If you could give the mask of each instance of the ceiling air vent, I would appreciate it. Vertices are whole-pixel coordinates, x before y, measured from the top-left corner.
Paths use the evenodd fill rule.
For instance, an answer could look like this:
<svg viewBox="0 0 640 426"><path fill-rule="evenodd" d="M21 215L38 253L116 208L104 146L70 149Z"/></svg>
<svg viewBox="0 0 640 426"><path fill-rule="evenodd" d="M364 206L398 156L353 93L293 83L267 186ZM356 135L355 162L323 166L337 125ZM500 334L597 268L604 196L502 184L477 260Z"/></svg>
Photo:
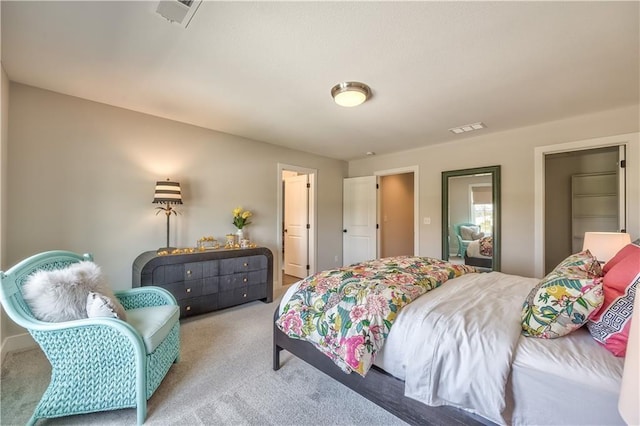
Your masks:
<svg viewBox="0 0 640 426"><path fill-rule="evenodd" d="M470 124L447 129L451 132L455 134L459 134L463 133L482 129L486 128L485 124L481 122Z"/></svg>
<svg viewBox="0 0 640 426"><path fill-rule="evenodd" d="M157 13L169 21L180 25L186 28L189 24L195 13L203 0L163 0L160 1L156 10Z"/></svg>

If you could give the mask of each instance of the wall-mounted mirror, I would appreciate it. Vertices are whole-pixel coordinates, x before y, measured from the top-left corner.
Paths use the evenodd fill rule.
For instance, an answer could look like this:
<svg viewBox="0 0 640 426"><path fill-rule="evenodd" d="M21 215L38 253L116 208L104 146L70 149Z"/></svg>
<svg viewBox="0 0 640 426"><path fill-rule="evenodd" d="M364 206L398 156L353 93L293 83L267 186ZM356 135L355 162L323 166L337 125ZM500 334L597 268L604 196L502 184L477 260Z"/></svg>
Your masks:
<svg viewBox="0 0 640 426"><path fill-rule="evenodd" d="M453 263L462 263L475 266L489 270L500 270L500 166L492 166L477 168L448 171L442 172L442 258Z"/></svg>

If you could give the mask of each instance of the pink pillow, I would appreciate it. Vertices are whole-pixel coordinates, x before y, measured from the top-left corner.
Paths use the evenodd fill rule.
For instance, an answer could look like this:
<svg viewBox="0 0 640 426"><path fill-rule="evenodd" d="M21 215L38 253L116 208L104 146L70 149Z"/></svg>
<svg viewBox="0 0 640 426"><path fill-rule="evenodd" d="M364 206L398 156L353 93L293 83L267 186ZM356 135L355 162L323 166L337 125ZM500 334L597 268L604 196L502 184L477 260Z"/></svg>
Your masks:
<svg viewBox="0 0 640 426"><path fill-rule="evenodd" d="M604 275L604 291L605 299L601 311L586 324L593 338L616 356L625 356L636 290L640 279L640 247L627 249L630 245L620 251L626 250L626 256L616 256L611 260L615 260Z"/></svg>
<svg viewBox="0 0 640 426"><path fill-rule="evenodd" d="M602 270L604 274L607 272L614 266L627 256L636 254L640 253L640 246L633 244L629 244L624 247L612 258L604 265Z"/></svg>

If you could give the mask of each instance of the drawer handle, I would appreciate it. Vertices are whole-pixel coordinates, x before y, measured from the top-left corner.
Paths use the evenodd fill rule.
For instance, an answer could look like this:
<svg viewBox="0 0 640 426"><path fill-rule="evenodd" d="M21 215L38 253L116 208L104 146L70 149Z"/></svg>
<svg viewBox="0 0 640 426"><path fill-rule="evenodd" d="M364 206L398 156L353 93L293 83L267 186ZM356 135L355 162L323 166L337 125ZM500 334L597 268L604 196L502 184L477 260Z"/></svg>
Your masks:
<svg viewBox="0 0 640 426"><path fill-rule="evenodd" d="M247 261L246 263L245 261L243 264L244 267L247 267L248 265Z"/></svg>
<svg viewBox="0 0 640 426"><path fill-rule="evenodd" d="M186 309L186 311L190 311L191 310L191 306L187 306Z"/></svg>
<svg viewBox="0 0 640 426"><path fill-rule="evenodd" d="M243 278L243 282L245 282L245 283L249 280L246 278L247 277Z"/></svg>
<svg viewBox="0 0 640 426"><path fill-rule="evenodd" d="M186 293L190 293L191 292L191 288L187 288L186 291Z"/></svg>
<svg viewBox="0 0 640 426"><path fill-rule="evenodd" d="M243 295L243 298L246 298L247 296L247 295L245 292Z"/></svg>
<svg viewBox="0 0 640 426"><path fill-rule="evenodd" d="M191 270L187 270L187 275L191 275L192 273L192 271Z"/></svg>

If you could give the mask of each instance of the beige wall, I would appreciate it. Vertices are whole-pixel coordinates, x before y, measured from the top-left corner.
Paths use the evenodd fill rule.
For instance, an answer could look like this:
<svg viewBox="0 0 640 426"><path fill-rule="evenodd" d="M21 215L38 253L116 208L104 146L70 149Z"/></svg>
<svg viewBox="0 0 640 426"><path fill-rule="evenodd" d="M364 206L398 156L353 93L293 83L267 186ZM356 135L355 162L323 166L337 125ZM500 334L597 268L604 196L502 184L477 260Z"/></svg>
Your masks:
<svg viewBox="0 0 640 426"><path fill-rule="evenodd" d="M7 265L6 260L6 236L7 198L7 169L8 126L9 104L9 83L8 78L0 61L0 270L5 270ZM0 308L0 345L4 340L4 336L17 333L20 329L7 317L3 309Z"/></svg>
<svg viewBox="0 0 640 426"><path fill-rule="evenodd" d="M92 252L117 289L130 287L132 262L138 254L165 245L166 221L164 216L156 215L152 201L155 181L168 177L181 181L184 205L178 207L182 214L171 218L171 243L181 247L194 246L197 239L204 235L220 237L234 229L231 220L233 208L240 205L255 213L248 231L253 240L274 250L276 246L277 185L281 182L277 172L277 162L318 169L318 187L319 269L335 266L334 255L341 255L341 189L346 163L134 112L18 84L11 83L8 202L7 262L11 264L36 252L58 248Z"/></svg>
<svg viewBox="0 0 640 426"><path fill-rule="evenodd" d="M417 165L419 169L419 217L431 217L431 224L426 226L420 218L419 255L441 257L441 171L496 165L501 165L502 189L502 270L507 273L534 276L534 186L534 147L635 132L640 130L638 105L629 107L497 133L483 135L481 130L478 136L464 137L458 142L429 146L420 149L357 160L349 162L349 177L372 175L377 171ZM640 180L638 170L640 163L640 149L635 145L630 151L628 172L630 177L628 196L630 207L628 228L634 239L640 237Z"/></svg>
<svg viewBox="0 0 640 426"><path fill-rule="evenodd" d="M205 235L220 237L234 230L231 220L233 208L240 205L255 213L248 231L252 240L276 252L277 187L280 183L277 167L278 162L317 169L318 231L318 269L324 269L335 266L334 256L342 257L342 179L346 175L347 163L343 162L80 99L11 82L10 125L8 136L7 225L3 236L6 241L5 265L11 265L23 258L45 250L60 249L92 253L115 289L131 288L132 263L139 253L164 246L166 237L166 218L161 214L156 216L152 200L155 181L169 177L181 182L185 204L178 208L183 214L171 218L171 243L180 247L194 246L197 239Z"/></svg>

